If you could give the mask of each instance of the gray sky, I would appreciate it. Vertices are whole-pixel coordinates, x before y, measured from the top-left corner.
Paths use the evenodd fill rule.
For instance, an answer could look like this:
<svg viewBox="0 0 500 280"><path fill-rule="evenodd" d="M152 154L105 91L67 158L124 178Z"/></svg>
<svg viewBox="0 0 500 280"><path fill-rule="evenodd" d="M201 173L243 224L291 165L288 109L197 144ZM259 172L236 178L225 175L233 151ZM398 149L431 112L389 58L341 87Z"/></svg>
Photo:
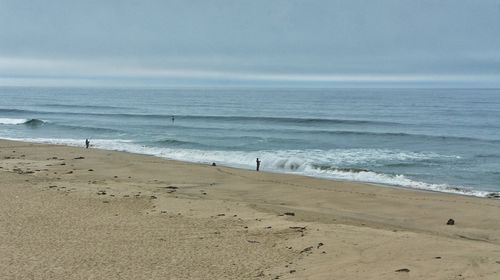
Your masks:
<svg viewBox="0 0 500 280"><path fill-rule="evenodd" d="M500 87L500 0L310 0L306 1L256 0L182 0L178 1L86 0L78 1L60 0L0 0L0 85L18 85L175 86L235 86L374 87L378 86L411 87Z"/></svg>

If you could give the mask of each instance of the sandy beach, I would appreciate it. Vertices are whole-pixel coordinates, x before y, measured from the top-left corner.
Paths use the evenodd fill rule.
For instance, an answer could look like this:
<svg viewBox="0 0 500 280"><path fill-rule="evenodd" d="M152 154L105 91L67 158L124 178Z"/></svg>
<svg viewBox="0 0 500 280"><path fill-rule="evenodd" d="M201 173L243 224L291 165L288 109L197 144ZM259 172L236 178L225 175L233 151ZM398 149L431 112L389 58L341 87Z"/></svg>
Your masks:
<svg viewBox="0 0 500 280"><path fill-rule="evenodd" d="M0 148L0 279L500 279L500 200L402 189L222 167L166 160L150 156L75 147L36 144L1 140ZM454 225L447 225L448 219L454 219Z"/></svg>

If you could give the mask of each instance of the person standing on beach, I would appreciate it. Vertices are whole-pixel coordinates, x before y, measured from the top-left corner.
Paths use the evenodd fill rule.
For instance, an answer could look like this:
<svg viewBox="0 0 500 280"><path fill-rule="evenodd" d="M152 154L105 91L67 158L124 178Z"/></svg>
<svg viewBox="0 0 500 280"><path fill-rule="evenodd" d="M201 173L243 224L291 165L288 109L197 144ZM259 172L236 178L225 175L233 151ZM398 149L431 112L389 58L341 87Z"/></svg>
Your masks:
<svg viewBox="0 0 500 280"><path fill-rule="evenodd" d="M261 162L258 157L256 160L256 171L259 171Z"/></svg>
<svg viewBox="0 0 500 280"><path fill-rule="evenodd" d="M85 141L85 145L87 149L89 148L90 144L90 143L89 139L86 139Z"/></svg>

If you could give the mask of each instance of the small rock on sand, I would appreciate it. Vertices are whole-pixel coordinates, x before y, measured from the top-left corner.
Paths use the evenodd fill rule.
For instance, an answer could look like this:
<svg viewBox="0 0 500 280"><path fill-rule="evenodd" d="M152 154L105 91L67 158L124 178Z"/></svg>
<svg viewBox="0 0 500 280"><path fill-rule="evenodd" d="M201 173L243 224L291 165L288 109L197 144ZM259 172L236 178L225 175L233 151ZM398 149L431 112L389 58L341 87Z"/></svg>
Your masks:
<svg viewBox="0 0 500 280"><path fill-rule="evenodd" d="M313 248L313 246L309 246L311 247L304 248L300 253L303 253L311 251Z"/></svg>
<svg viewBox="0 0 500 280"><path fill-rule="evenodd" d="M288 228L291 228L289 229L295 230L299 232L304 232L306 229L305 225L304 227L298 226L292 226Z"/></svg>
<svg viewBox="0 0 500 280"><path fill-rule="evenodd" d="M447 225L454 225L455 223L454 219L450 219L447 221Z"/></svg>

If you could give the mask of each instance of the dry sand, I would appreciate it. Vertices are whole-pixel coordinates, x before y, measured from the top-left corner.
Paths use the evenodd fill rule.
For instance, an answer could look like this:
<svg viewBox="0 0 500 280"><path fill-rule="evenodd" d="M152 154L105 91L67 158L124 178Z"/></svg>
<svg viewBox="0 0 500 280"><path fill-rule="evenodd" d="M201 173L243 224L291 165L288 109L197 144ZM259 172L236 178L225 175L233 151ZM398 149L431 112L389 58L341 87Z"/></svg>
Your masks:
<svg viewBox="0 0 500 280"><path fill-rule="evenodd" d="M82 148L34 144L0 140L0 279L500 279L500 200L401 189L288 175L209 166L166 160L149 156ZM455 225L445 225L449 218L455 219Z"/></svg>

